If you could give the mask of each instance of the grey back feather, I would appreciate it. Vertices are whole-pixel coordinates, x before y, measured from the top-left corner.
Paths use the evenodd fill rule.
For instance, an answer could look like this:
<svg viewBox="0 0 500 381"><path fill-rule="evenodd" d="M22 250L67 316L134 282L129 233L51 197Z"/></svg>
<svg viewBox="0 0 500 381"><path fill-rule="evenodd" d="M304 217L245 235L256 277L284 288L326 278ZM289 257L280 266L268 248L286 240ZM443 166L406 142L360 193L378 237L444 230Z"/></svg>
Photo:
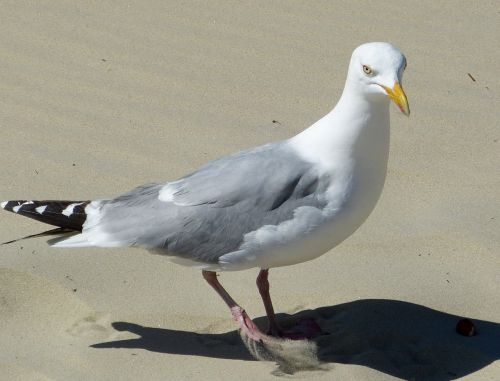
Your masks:
<svg viewBox="0 0 500 381"><path fill-rule="evenodd" d="M102 217L98 227L116 240L134 246L139 246L205 263L216 263L220 256L238 249L247 233L254 231L265 225L276 225L293 217L294 210L301 206L311 206L322 208L327 202L321 197L328 179L319 177L310 164L297 157L284 142L269 144L221 158L174 182L165 184L153 184L140 187L111 200L104 201L101 207ZM173 202L161 201L158 197L165 185L173 189Z"/></svg>

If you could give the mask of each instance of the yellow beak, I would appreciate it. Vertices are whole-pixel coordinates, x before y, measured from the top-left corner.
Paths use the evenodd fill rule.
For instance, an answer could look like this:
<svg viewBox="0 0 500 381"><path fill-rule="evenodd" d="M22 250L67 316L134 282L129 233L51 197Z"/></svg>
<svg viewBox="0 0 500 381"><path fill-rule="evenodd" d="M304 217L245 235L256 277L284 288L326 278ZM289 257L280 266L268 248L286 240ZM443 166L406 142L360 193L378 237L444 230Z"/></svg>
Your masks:
<svg viewBox="0 0 500 381"><path fill-rule="evenodd" d="M408 101L406 95L404 91L397 81L392 89L382 86L388 95L391 100L395 103L404 115L409 116L410 112Z"/></svg>

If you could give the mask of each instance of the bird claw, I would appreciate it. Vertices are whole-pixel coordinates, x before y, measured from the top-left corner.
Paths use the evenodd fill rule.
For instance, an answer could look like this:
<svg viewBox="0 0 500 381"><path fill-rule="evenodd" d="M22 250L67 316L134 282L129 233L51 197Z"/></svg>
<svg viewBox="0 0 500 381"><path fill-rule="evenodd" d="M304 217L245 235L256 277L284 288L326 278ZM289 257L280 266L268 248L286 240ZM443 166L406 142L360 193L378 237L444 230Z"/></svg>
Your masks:
<svg viewBox="0 0 500 381"><path fill-rule="evenodd" d="M236 306L231 308L231 312L235 321L239 324L240 328L244 335L253 340L262 344L266 335L263 334L253 322L247 314L243 308Z"/></svg>

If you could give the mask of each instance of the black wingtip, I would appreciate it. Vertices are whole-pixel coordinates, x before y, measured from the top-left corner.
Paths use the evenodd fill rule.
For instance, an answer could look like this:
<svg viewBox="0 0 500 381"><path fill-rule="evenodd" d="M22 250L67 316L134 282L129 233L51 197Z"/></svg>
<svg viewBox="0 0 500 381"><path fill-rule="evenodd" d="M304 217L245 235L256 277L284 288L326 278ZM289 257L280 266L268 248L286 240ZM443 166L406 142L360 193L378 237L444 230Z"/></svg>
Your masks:
<svg viewBox="0 0 500 381"><path fill-rule="evenodd" d="M30 201L24 200L16 200L14 201L4 201L0 203L0 207L3 209L16 213L17 211L13 208L20 206Z"/></svg>
<svg viewBox="0 0 500 381"><path fill-rule="evenodd" d="M14 201L3 201L0 205L3 209L23 216L31 218L44 223L76 231L81 231L84 222L86 218L85 208L91 201L80 201L46 200L40 201L16 200Z"/></svg>

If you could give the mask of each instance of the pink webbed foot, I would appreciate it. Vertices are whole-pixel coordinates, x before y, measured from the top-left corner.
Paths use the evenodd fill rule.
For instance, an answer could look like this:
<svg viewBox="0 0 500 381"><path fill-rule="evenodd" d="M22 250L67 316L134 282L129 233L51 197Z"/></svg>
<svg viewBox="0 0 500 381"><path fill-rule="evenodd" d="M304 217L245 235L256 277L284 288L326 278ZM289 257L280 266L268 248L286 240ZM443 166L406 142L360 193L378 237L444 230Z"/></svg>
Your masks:
<svg viewBox="0 0 500 381"><path fill-rule="evenodd" d="M266 335L262 333L249 317L245 311L245 310L238 306L233 306L235 307L231 307L231 312L235 321L238 323L241 330L244 335L253 340L257 342L265 342Z"/></svg>

